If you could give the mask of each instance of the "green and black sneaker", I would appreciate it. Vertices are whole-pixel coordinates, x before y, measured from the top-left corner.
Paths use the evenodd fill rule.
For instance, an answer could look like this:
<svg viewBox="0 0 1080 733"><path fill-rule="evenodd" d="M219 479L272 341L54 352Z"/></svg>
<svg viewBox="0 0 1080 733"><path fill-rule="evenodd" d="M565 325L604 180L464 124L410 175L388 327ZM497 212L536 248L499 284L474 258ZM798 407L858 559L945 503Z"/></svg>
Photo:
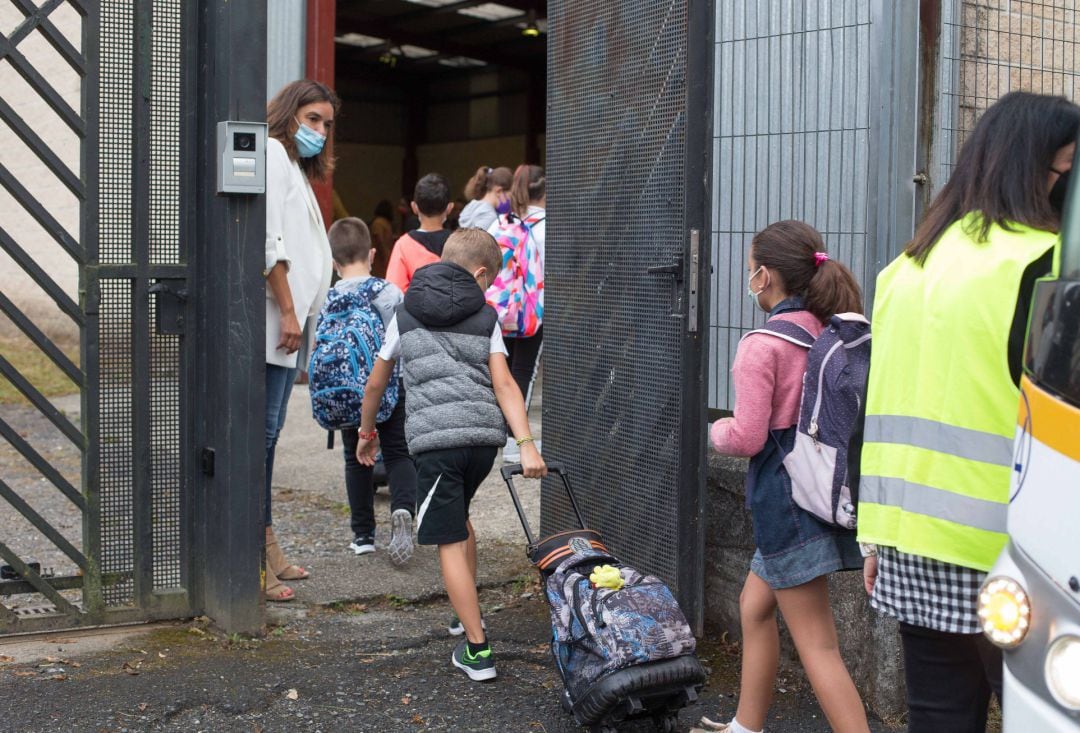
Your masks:
<svg viewBox="0 0 1080 733"><path fill-rule="evenodd" d="M485 643L483 649L476 651L470 650L470 643L464 638L455 648L452 655L452 663L467 674L473 681L484 681L494 679L496 675L493 652L489 643Z"/></svg>

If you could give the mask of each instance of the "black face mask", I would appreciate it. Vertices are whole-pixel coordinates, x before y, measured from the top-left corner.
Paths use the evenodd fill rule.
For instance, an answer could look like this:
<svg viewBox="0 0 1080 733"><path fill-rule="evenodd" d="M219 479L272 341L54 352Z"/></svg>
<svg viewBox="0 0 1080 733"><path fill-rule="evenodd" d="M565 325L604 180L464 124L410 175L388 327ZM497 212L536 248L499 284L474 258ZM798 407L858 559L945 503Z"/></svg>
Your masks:
<svg viewBox="0 0 1080 733"><path fill-rule="evenodd" d="M1061 173L1049 192L1049 201L1052 207L1060 217L1063 213L1064 208L1067 198L1071 169Z"/></svg>

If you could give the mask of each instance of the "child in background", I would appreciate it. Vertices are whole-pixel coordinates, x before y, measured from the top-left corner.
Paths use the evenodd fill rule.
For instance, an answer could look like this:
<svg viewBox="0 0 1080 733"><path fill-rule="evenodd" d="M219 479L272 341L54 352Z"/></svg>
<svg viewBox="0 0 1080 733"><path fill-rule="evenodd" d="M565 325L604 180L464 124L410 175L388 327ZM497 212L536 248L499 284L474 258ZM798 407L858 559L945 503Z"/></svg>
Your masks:
<svg viewBox="0 0 1080 733"><path fill-rule="evenodd" d="M490 472L509 425L520 449L525 477L540 478L548 472L530 434L523 397L509 370L496 311L486 304L484 292L502 265L499 248L493 237L478 228L458 229L447 241L441 261L418 270L408 293L387 330L386 338L365 389L357 457L362 464L373 466L381 435L374 421L397 359L402 359L404 384L408 391L406 437L417 464L420 502L417 517L417 542L437 545L445 588L466 635L453 652L451 662L473 680L490 680L496 676L494 658L481 617L476 584L476 539L468 514L475 491Z"/></svg>
<svg viewBox="0 0 1080 733"><path fill-rule="evenodd" d="M403 298L401 291L393 284L371 275L371 267L375 252L368 227L361 219L349 217L335 222L328 234L335 269L340 278L333 289L340 293L355 293L360 297L356 300L388 326ZM417 474L405 440L405 413L403 392L389 418L377 426L382 438L382 451L391 497L391 536L387 550L393 563L404 564L413 554L412 524L416 501ZM350 506L353 539L349 547L358 555L375 552L375 529L373 468L357 462L356 451L358 440L356 428L345 428L341 432L344 449L346 489Z"/></svg>
<svg viewBox="0 0 1080 733"><path fill-rule="evenodd" d="M496 222L499 216L507 214L511 212L510 189L513 183L513 172L507 167L492 168L484 166L479 168L466 185L465 194L469 201L459 217L460 227L476 227L487 230Z"/></svg>
<svg viewBox="0 0 1080 733"><path fill-rule="evenodd" d="M414 273L421 267L439 261L450 231L443 227L453 207L446 178L436 173L430 173L420 178L415 187L410 209L419 219L419 227L403 234L395 243L386 272L386 278L403 292L408 290Z"/></svg>
<svg viewBox="0 0 1080 733"><path fill-rule="evenodd" d="M774 693L779 660L779 633L775 614L778 607L789 629L805 671L832 730L842 733L868 732L866 713L840 654L827 583L828 573L863 568L854 531L824 524L795 503L783 458L793 448L808 352L804 348L767 334L751 333L739 343L732 369L736 395L733 417L717 421L710 429L711 444L721 454L751 457L746 489L757 548L740 599L740 617L743 636L742 672L737 713L729 723L717 723L702 717L701 728L729 733L760 733ZM819 232L801 221L780 221L755 235L749 253L749 297L773 320L791 321L817 338L833 314L862 311L860 290L849 269L829 258Z"/></svg>

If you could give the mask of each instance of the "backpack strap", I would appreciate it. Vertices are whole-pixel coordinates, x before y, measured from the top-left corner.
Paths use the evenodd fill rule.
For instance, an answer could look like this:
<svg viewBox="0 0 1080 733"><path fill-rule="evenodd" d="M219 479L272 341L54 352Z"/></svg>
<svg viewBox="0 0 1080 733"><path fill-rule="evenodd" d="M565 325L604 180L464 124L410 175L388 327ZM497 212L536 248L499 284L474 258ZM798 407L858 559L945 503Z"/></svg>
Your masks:
<svg viewBox="0 0 1080 733"><path fill-rule="evenodd" d="M762 328L751 330L741 338L754 334L763 334L770 335L806 349L811 349L816 339L808 330L799 325L789 321L777 319L769 321Z"/></svg>

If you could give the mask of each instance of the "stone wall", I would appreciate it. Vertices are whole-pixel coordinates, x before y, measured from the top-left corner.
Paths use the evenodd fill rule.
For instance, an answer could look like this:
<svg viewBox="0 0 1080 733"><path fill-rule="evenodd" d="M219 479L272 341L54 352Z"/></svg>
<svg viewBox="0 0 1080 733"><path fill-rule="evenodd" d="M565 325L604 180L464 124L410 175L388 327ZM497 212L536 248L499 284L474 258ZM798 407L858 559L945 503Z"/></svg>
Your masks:
<svg viewBox="0 0 1080 733"><path fill-rule="evenodd" d="M706 633L727 633L739 639L739 618L738 599L754 550L754 544L749 514L745 507L744 485L747 467L747 460L722 457L710 452L708 482L709 509L706 528L705 587ZM834 574L829 582L843 656L866 705L876 714L885 718L898 718L906 709L900 644L895 622L873 611L869 606L859 572ZM799 664L789 637L784 630L782 658L786 664Z"/></svg>

